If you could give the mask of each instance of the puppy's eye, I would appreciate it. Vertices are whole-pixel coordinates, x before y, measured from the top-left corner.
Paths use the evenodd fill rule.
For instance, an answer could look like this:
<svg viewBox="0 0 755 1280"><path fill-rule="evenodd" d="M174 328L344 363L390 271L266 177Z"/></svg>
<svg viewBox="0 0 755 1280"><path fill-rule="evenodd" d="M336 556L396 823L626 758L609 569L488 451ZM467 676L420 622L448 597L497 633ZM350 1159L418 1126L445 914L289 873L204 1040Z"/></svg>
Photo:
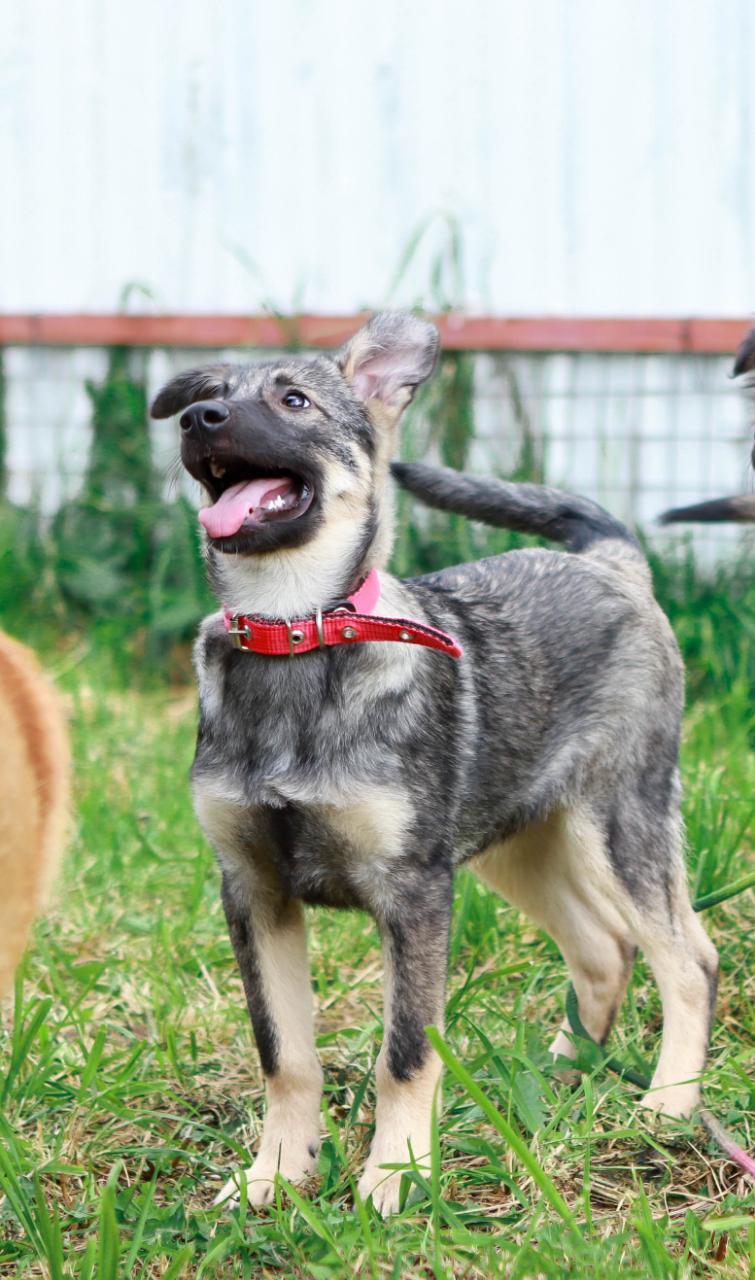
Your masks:
<svg viewBox="0 0 755 1280"><path fill-rule="evenodd" d="M282 402L286 407L296 410L305 409L310 407L310 402L306 395L300 391L295 389L290 389L282 398Z"/></svg>

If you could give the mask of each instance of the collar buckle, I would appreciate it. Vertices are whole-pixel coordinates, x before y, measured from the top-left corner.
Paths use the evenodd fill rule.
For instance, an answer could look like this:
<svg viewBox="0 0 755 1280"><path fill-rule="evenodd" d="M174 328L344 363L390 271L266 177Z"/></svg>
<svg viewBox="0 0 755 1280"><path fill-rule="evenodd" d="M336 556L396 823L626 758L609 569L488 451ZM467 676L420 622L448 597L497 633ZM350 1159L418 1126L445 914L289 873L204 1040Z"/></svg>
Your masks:
<svg viewBox="0 0 755 1280"><path fill-rule="evenodd" d="M251 640L251 633L250 629L247 625L239 626L239 617L232 617L227 627L227 632L234 647L238 649L244 649L243 640Z"/></svg>

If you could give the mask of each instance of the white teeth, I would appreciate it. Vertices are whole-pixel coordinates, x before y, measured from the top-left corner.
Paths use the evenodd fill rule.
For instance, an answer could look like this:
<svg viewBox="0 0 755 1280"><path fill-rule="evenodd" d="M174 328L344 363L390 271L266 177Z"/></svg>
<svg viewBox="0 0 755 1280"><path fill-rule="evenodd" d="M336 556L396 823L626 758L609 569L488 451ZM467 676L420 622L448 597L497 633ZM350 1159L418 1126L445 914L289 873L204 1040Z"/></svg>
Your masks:
<svg viewBox="0 0 755 1280"><path fill-rule="evenodd" d="M212 476L218 479L222 478L226 472L226 468L213 461L210 461L209 466Z"/></svg>
<svg viewBox="0 0 755 1280"><path fill-rule="evenodd" d="M283 496L279 494L264 504L264 509L273 511L274 510L282 510L286 505Z"/></svg>

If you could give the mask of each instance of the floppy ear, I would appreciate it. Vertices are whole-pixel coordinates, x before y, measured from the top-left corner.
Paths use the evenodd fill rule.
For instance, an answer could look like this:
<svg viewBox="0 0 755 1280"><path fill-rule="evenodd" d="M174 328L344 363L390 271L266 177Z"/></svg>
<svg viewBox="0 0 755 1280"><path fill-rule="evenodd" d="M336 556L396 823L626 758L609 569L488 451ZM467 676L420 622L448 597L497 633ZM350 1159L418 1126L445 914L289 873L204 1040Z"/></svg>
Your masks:
<svg viewBox="0 0 755 1280"><path fill-rule="evenodd" d="M157 394L151 406L150 413L153 418L160 419L169 417L198 400L216 398L225 395L228 389L228 380L233 366L224 364L190 369L178 375L165 385Z"/></svg>
<svg viewBox="0 0 755 1280"><path fill-rule="evenodd" d="M336 356L336 361L356 397L365 402L376 402L387 410L395 421L412 398L417 387L433 374L437 361L439 346L439 333L433 324L410 313L384 312L376 315L352 337Z"/></svg>
<svg viewBox="0 0 755 1280"><path fill-rule="evenodd" d="M733 376L737 376L755 369L755 326L748 333L738 348L733 369Z"/></svg>

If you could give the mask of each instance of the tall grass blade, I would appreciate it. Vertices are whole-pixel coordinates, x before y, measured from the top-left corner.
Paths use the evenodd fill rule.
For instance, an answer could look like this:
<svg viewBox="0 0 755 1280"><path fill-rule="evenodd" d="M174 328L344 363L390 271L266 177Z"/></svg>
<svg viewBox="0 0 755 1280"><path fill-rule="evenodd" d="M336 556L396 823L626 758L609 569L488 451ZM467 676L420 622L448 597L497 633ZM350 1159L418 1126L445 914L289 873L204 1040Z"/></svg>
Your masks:
<svg viewBox="0 0 755 1280"><path fill-rule="evenodd" d="M428 1027L425 1032L445 1065L483 1112L514 1152L525 1167L543 1195L574 1236L581 1240L581 1234L577 1220L558 1190L520 1136L503 1115L492 1103L459 1061L434 1027Z"/></svg>
<svg viewBox="0 0 755 1280"><path fill-rule="evenodd" d="M722 888L696 899L693 905L695 911L701 912L737 896L749 888L755 885L755 870L753 872Z"/></svg>

